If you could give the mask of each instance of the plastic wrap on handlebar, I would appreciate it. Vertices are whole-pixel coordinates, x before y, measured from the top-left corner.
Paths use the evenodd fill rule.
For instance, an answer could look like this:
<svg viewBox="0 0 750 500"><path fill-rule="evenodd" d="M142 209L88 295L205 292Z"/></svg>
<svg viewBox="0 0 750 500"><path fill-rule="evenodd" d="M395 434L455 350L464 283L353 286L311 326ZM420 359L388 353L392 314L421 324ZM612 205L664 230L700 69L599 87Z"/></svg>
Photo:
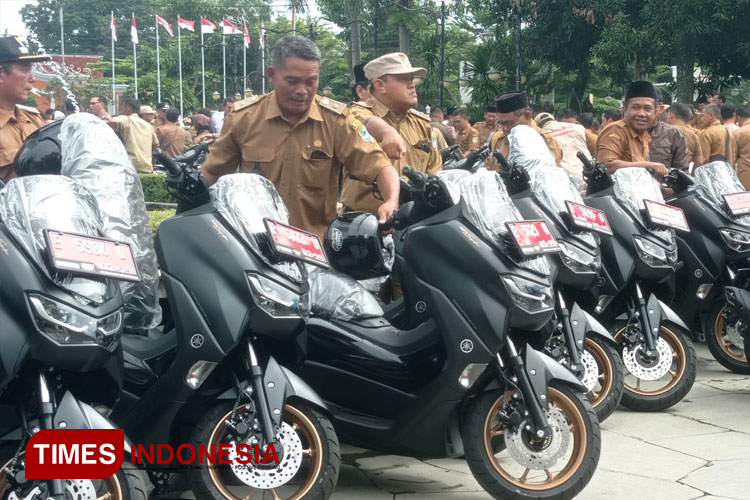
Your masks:
<svg viewBox="0 0 750 500"><path fill-rule="evenodd" d="M164 153L164 151L159 148L155 148L153 152L154 157L164 166L170 176L175 177L179 176L182 172L182 170L178 164L171 158Z"/></svg>
<svg viewBox="0 0 750 500"><path fill-rule="evenodd" d="M593 169L593 166L591 160L582 152L580 151L575 154L584 166L584 169Z"/></svg>

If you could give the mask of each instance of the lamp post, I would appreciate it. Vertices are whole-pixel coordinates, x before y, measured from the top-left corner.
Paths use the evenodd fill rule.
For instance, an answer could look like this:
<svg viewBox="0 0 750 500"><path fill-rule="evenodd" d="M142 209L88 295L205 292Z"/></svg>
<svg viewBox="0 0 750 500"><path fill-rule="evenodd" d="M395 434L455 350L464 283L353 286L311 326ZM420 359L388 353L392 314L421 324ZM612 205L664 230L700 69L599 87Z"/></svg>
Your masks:
<svg viewBox="0 0 750 500"><path fill-rule="evenodd" d="M442 86L441 88L449 89L452 85L453 84L453 80L449 78L445 78L442 82Z"/></svg>
<svg viewBox="0 0 750 500"><path fill-rule="evenodd" d="M234 96L235 101L238 101L242 99L242 96L238 91Z"/></svg>
<svg viewBox="0 0 750 500"><path fill-rule="evenodd" d="M444 0L441 3L441 34L440 57L440 81L444 83L445 59L445 4ZM443 88L442 84L439 88L439 99L440 107L443 108Z"/></svg>
<svg viewBox="0 0 750 500"><path fill-rule="evenodd" d="M253 96L253 92L251 89L247 88L244 92L244 98L248 98Z"/></svg>
<svg viewBox="0 0 750 500"><path fill-rule="evenodd" d="M218 103L221 97L221 95L216 89L212 94L212 98L214 99L215 105L217 108L218 110Z"/></svg>
<svg viewBox="0 0 750 500"><path fill-rule="evenodd" d="M487 77L492 81L497 81L499 80L501 75L499 71L498 71L492 67L491 67L487 73Z"/></svg>
<svg viewBox="0 0 750 500"><path fill-rule="evenodd" d="M414 79L414 81L416 85L420 85L423 83L424 79L423 77L419 76L415 76Z"/></svg>
<svg viewBox="0 0 750 500"><path fill-rule="evenodd" d="M322 94L327 97L330 97L332 94L332 88L328 85L326 85L322 90Z"/></svg>

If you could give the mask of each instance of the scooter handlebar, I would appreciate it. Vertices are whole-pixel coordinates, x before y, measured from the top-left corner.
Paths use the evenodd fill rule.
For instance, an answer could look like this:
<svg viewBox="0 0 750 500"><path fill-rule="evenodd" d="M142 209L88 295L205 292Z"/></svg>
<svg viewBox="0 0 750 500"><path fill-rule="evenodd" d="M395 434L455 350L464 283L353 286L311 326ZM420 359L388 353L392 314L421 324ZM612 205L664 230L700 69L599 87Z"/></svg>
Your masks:
<svg viewBox="0 0 750 500"><path fill-rule="evenodd" d="M167 171L170 177L179 177L183 173L182 169L178 163L171 158L160 148L154 148L153 154L157 161L163 165Z"/></svg>

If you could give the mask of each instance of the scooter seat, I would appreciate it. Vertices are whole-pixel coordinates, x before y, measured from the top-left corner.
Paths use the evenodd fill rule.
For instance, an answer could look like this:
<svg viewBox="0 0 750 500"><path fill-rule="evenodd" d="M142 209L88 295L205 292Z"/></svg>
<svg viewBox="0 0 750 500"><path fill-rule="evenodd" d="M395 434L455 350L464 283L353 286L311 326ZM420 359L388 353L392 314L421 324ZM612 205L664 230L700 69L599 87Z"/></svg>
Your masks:
<svg viewBox="0 0 750 500"><path fill-rule="evenodd" d="M146 337L138 335L132 335L126 334L121 336L121 341L125 352L140 360L149 360L157 357L176 347L177 343L176 330L173 329L166 333L159 335L150 335Z"/></svg>

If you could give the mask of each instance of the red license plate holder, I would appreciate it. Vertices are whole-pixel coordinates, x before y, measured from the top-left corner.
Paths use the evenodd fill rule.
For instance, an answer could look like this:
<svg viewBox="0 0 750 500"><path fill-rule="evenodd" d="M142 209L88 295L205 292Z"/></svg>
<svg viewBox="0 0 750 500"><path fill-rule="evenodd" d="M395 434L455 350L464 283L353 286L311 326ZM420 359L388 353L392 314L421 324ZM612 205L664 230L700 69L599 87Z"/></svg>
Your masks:
<svg viewBox="0 0 750 500"><path fill-rule="evenodd" d="M269 219L264 219L272 249L280 257L290 258L303 261L324 268L330 268L329 263L322 245L318 236L291 226L285 225Z"/></svg>
<svg viewBox="0 0 750 500"><path fill-rule="evenodd" d="M750 191L732 193L723 195L724 200L731 215L736 216L746 215L746 214L750 213Z"/></svg>
<svg viewBox="0 0 750 500"><path fill-rule="evenodd" d="M560 251L559 243L549 229L546 222L542 220L530 220L528 221L506 222L506 226L517 248L523 256L533 256L542 254L553 253Z"/></svg>
<svg viewBox="0 0 750 500"><path fill-rule="evenodd" d="M644 198L647 216L651 224L678 230L690 232L690 228L685 217L684 212L681 208L668 205L652 201Z"/></svg>
<svg viewBox="0 0 750 500"><path fill-rule="evenodd" d="M584 230L594 231L609 235L613 234L611 227L604 211L585 205L566 200L566 206L572 222L575 227Z"/></svg>
<svg viewBox="0 0 750 500"><path fill-rule="evenodd" d="M99 278L106 278L137 282L140 278L131 247L128 243L107 239L48 229L45 233L50 264L55 271Z"/></svg>

